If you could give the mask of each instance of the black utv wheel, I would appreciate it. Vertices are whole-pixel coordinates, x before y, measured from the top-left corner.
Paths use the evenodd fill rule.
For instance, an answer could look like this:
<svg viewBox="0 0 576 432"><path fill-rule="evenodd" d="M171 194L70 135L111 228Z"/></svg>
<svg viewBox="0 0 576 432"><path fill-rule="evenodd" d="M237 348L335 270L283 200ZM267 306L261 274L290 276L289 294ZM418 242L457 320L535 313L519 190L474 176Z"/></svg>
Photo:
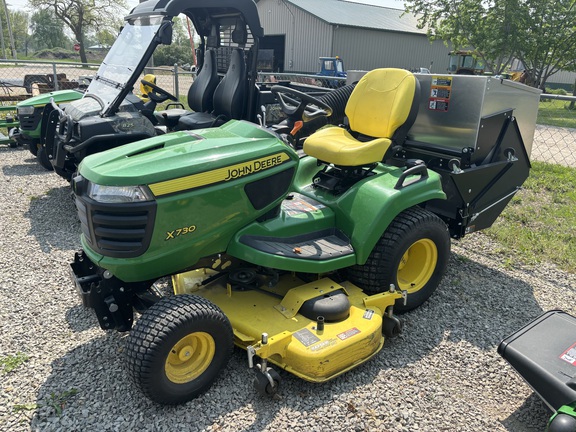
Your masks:
<svg viewBox="0 0 576 432"><path fill-rule="evenodd" d="M27 144L29 150L32 155L37 156L38 150L38 143L34 141L29 141Z"/></svg>
<svg viewBox="0 0 576 432"><path fill-rule="evenodd" d="M217 306L200 297L191 295L179 295L164 298L149 308L138 321L127 339L126 350L128 369L135 383L147 397L159 404L179 404L197 397L209 388L231 356L233 348L233 332L229 320Z"/></svg>
<svg viewBox="0 0 576 432"><path fill-rule="evenodd" d="M36 157L38 162L41 166L47 170L52 171L54 169L52 164L48 158L45 148L41 147L37 149L37 152Z"/></svg>
<svg viewBox="0 0 576 432"><path fill-rule="evenodd" d="M394 219L378 242L364 265L356 265L349 268L348 273L349 280L370 293L379 293L389 289L390 284L394 284L398 290L406 290L408 294L406 306L401 299L395 303L395 311L405 312L416 308L425 302L432 294L440 283L448 262L450 250L450 236L446 225L442 220L432 213L419 207L412 207L402 212Z"/></svg>

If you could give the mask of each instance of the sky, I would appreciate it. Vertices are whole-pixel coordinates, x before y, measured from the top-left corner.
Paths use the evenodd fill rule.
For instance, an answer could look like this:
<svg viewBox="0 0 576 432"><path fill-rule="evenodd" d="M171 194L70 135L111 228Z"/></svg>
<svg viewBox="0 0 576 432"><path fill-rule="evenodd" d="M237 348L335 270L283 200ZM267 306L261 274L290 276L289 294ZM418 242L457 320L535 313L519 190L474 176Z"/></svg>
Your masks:
<svg viewBox="0 0 576 432"><path fill-rule="evenodd" d="M368 4L399 9L403 9L404 0L347 0L352 2ZM31 11L27 6L27 0L5 0L9 8L12 8ZM140 2L137 0L127 0L127 5L128 3L130 9Z"/></svg>

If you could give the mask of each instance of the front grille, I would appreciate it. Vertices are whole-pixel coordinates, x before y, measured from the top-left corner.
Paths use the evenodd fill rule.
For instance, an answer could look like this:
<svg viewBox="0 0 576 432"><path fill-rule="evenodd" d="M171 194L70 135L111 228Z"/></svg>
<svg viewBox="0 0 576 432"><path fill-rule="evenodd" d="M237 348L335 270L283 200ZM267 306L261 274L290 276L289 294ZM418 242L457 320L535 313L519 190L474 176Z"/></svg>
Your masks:
<svg viewBox="0 0 576 432"><path fill-rule="evenodd" d="M155 220L156 208L156 202L130 203L99 203L82 194L76 196L76 204L81 225L81 231L93 251L108 257L119 258L130 258L142 255L147 249L150 243Z"/></svg>
<svg viewBox="0 0 576 432"><path fill-rule="evenodd" d="M41 117L38 113L33 113L35 114L27 115L18 115L18 119L20 124L20 129L26 131L32 131L36 129L39 123L39 121Z"/></svg>

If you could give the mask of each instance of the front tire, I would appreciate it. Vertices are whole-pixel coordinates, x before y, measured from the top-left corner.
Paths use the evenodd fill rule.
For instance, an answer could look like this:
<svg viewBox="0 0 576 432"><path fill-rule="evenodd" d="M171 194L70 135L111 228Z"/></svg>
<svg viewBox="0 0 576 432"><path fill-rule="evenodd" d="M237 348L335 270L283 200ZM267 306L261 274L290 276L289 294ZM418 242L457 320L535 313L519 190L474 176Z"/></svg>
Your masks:
<svg viewBox="0 0 576 432"><path fill-rule="evenodd" d="M44 147L40 147L37 151L36 157L39 164L44 168L49 171L53 171L55 169L54 168L48 157L48 156Z"/></svg>
<svg viewBox="0 0 576 432"><path fill-rule="evenodd" d="M197 397L208 389L228 362L233 350L233 334L230 322L218 307L205 299L197 296L184 294L164 298L149 308L138 321L127 339L126 350L128 368L133 381L148 398L160 404L179 404Z"/></svg>
<svg viewBox="0 0 576 432"><path fill-rule="evenodd" d="M450 251L450 238L447 226L441 219L434 214L419 207L412 207L402 212L394 219L381 237L364 265L356 265L348 268L348 276L351 281L369 293L380 293L389 289L390 284L394 284L397 289L407 291L408 295L406 306L401 299L395 303L395 311L405 312L417 308L431 296L439 284L444 274L448 262Z"/></svg>

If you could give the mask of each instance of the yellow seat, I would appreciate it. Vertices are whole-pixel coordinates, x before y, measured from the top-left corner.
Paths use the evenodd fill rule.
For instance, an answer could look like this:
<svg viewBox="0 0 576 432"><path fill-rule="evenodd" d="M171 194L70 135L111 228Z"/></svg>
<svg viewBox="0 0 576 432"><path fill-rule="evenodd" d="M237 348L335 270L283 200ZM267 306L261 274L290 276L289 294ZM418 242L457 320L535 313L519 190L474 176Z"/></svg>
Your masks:
<svg viewBox="0 0 576 432"><path fill-rule="evenodd" d="M347 103L345 113L349 120L351 132L339 127L333 127L320 130L306 139L303 149L305 153L326 163L342 166L356 166L371 165L382 161L386 152L394 141L404 139L417 114L419 89L416 77L407 70L391 68L383 68L370 71L358 82ZM364 137L361 139L355 138L353 134Z"/></svg>

